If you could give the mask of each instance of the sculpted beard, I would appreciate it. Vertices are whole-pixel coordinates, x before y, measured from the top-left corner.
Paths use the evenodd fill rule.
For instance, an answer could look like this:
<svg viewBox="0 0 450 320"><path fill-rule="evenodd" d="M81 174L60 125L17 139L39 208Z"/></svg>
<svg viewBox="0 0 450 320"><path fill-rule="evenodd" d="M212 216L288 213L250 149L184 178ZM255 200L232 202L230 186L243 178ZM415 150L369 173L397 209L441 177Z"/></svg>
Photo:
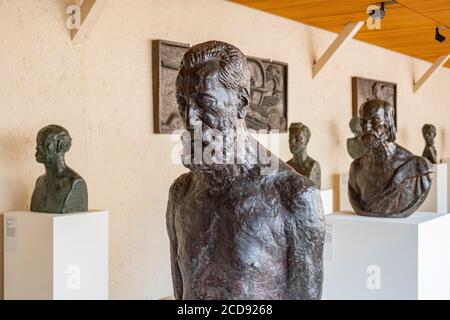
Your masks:
<svg viewBox="0 0 450 320"><path fill-rule="evenodd" d="M389 138L389 136L385 127L380 133L376 131L372 130L367 130L362 137L362 139L364 143L367 147L371 149L375 149L383 145Z"/></svg>

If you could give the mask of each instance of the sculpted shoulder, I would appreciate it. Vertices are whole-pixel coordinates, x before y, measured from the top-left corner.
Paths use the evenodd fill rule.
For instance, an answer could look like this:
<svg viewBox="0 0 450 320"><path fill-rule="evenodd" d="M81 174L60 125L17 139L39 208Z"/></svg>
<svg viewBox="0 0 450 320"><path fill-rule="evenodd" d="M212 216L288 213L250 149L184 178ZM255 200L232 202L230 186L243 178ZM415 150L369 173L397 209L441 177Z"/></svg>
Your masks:
<svg viewBox="0 0 450 320"><path fill-rule="evenodd" d="M187 172L178 177L172 184L169 191L169 200L174 200L185 194L190 185L192 181L193 174L191 172Z"/></svg>
<svg viewBox="0 0 450 320"><path fill-rule="evenodd" d="M274 184L277 190L280 199L288 214L300 217L309 221L317 221L323 218L323 209L319 190L310 180L299 174L289 167L280 165L280 170L274 180Z"/></svg>

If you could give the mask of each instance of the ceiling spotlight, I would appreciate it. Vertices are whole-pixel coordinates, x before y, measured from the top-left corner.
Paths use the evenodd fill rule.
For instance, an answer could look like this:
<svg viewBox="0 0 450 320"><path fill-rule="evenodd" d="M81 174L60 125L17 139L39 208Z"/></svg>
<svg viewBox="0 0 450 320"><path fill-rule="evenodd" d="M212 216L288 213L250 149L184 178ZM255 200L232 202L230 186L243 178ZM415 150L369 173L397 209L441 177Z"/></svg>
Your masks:
<svg viewBox="0 0 450 320"><path fill-rule="evenodd" d="M377 7L378 5L378 9L376 9L368 11L369 16L370 16L374 19L380 19L380 20L384 18L386 14L386 6L389 5L397 4L397 2L396 0L393 0L389 1L384 1L379 4L373 6Z"/></svg>
<svg viewBox="0 0 450 320"><path fill-rule="evenodd" d="M446 39L446 37L441 34L440 33L439 31L440 27L436 27L435 40L436 40L441 43L445 41Z"/></svg>

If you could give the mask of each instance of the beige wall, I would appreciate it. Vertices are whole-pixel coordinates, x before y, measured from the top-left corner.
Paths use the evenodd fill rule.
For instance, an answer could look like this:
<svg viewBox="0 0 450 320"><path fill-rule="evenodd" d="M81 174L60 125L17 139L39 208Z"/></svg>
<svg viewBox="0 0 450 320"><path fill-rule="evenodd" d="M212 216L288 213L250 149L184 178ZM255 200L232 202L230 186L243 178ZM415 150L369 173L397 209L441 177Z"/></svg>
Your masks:
<svg viewBox="0 0 450 320"><path fill-rule="evenodd" d="M399 142L419 154L423 146L420 130L424 122L434 123L438 129L437 145L440 156L450 156L449 130L450 108L450 70L443 70L415 96L412 90L413 77L424 72L429 64L415 59L353 40L313 81L311 74L312 61L326 49L336 35L291 21L266 14L220 0L112 0L90 39L79 45L71 45L65 25L65 7L71 1L59 0L0 0L0 195L0 211L27 208L35 180L44 169L34 161L34 138L39 128L50 123L60 124L68 128L73 137L73 147L68 156L69 164L87 179L91 208L105 208L110 210L110 290L112 298L157 298L169 295L171 291L168 246L165 227L165 207L169 185L184 169L171 163L170 156L173 145L170 136L152 134L151 39L160 39L194 43L215 39L231 42L249 55L270 58L289 63L289 121L302 121L311 127L310 154L322 164L324 187L335 187L335 174L348 168L350 160L346 153L346 140L350 135L347 122L351 116L351 76L360 76L396 82L398 87ZM282 134L280 154L286 161L289 157L287 136Z"/></svg>

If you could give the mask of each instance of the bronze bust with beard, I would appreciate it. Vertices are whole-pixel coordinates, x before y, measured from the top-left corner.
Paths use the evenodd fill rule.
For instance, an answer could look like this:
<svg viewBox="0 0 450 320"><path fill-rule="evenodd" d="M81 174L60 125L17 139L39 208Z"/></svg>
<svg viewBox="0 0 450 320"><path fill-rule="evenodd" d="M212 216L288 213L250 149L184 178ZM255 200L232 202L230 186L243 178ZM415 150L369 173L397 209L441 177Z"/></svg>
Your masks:
<svg viewBox="0 0 450 320"><path fill-rule="evenodd" d="M395 143L396 133L396 128L394 120L394 109L388 102L378 99L368 101L361 106L360 110L361 126L363 131L362 138L369 151L364 155L352 162L349 175L349 194L350 202L355 212L359 215L367 216L400 218L409 216L417 210L426 198L431 186L431 175L433 171L431 164L427 159L417 156Z"/></svg>
<svg viewBox="0 0 450 320"><path fill-rule="evenodd" d="M175 299L320 299L322 290L324 225L323 210L319 191L311 182L271 154L270 162L278 165L268 170L268 163L262 163L258 157L258 150L264 149L248 134L245 122L246 110L249 104L250 73L246 58L238 48L224 42L210 41L193 47L184 55L177 79L177 99L180 113L187 130L182 138L184 148L182 162L191 171L176 179L170 188L166 219L170 244L172 276ZM200 157L195 157L200 148Z"/></svg>

